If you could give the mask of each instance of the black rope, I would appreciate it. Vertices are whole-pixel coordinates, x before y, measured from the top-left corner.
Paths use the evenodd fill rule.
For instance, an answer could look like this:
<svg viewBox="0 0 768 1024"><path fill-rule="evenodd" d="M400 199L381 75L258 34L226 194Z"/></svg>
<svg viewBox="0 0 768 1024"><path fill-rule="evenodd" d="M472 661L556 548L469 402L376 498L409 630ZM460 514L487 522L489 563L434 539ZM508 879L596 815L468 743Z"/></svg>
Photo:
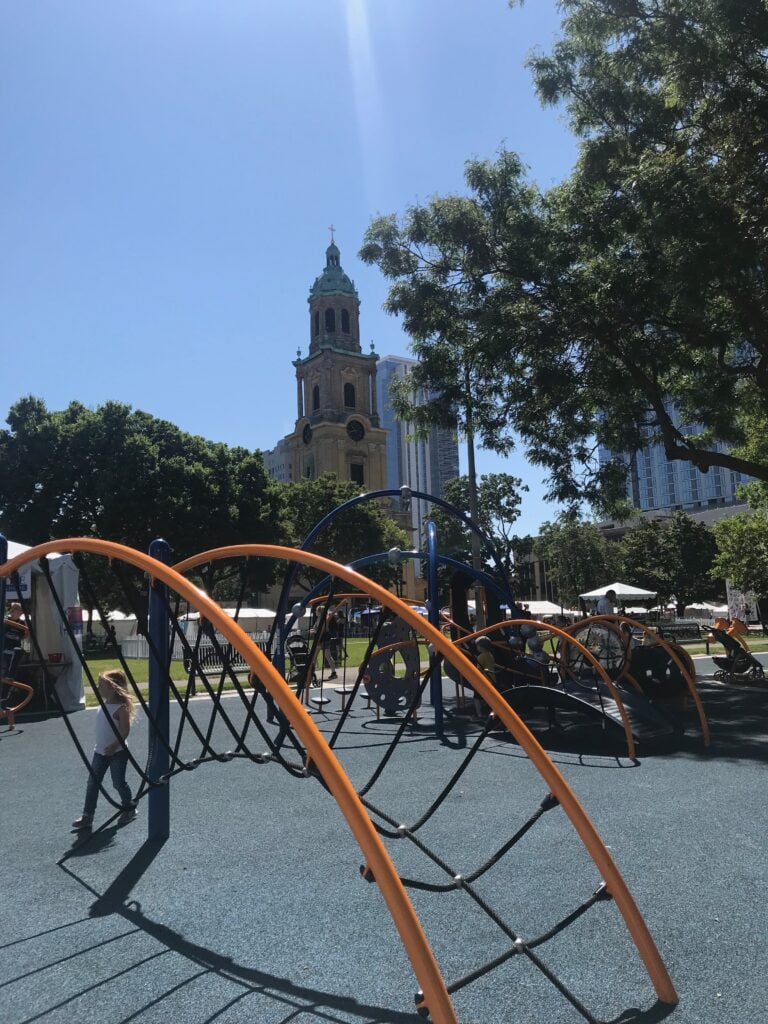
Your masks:
<svg viewBox="0 0 768 1024"><path fill-rule="evenodd" d="M222 706L221 698L225 678L220 678L219 683L214 690L198 661L197 666L199 677L214 705L205 735L195 724L194 731L201 743L202 756L209 754L221 761L231 760L234 753L242 749L246 756L254 760L262 760L262 752L254 753L242 742L240 733ZM289 762L281 756L278 747L260 721L257 715L249 711L249 700L240 682L232 668L230 654L229 659L229 676L247 712L253 718L262 737L269 747L272 755L287 770L293 774L302 775L303 769ZM216 716L220 718L237 743L236 750L219 754L214 750L211 740ZM188 640L176 621L171 617L173 635L180 639L185 656L193 659L193 653ZM214 652L225 662L227 655L215 635L213 641ZM182 705L183 701L171 677L169 683L177 701ZM169 617L171 610L167 600L163 601ZM299 746L299 752L303 757L303 747ZM194 721L190 714L190 721Z"/></svg>
<svg viewBox="0 0 768 1024"><path fill-rule="evenodd" d="M558 801L552 795L548 795L538 808L523 824L494 854L472 873L463 876L466 881L471 883L476 881L485 874L494 866L521 840L540 818L547 811L559 805ZM438 884L403 878L403 884L411 887L433 892L447 892L456 888L456 883ZM399 838L401 833L389 833L390 837ZM413 826L409 826L409 833L414 831Z"/></svg>
<svg viewBox="0 0 768 1024"><path fill-rule="evenodd" d="M159 652L149 633L146 617L139 614L138 590L122 567L111 563L157 664L169 666L177 640L190 667L185 692L181 693L168 669L167 686L182 710L173 750L167 740L161 739L171 758L170 768L161 780L150 780L129 751L129 756L142 781L140 795L151 786L166 784L175 775L206 763L243 758L255 763L275 763L297 776L314 776L328 789L315 764L292 764L281 751L287 741L304 760L306 751L285 719L274 741L258 713L257 702L264 685L253 677L249 693L234 668L234 649L211 630L211 648L220 668L217 681L205 672L200 651L201 633L200 628L193 647L180 625L178 597L174 609L165 588L161 589L164 610L170 625L167 650ZM605 884L550 929L527 941L499 916L475 887L475 882L512 850L546 812L559 804L550 793L529 818L482 864L469 875L460 875L417 834L445 803L480 750L496 719L490 717L455 771L424 812L411 825L404 825L372 803L366 796L384 772L420 704L434 668L440 664L442 656L432 653L412 700L390 743L358 795L373 819L377 832L387 838L405 838L451 880L440 885L405 877L401 880L408 888L437 893L463 891L510 942L510 948L446 986L450 994L483 977L519 954L533 964L590 1024L597 1022L580 1000L558 978L534 950L561 933L599 901L609 898ZM385 619L381 617L358 670L352 694L330 738L331 747L341 735L354 699L360 688ZM305 680L299 682L298 697L309 684L337 583L333 580L320 613L310 652ZM199 727L188 706L198 677L213 704L205 727ZM103 702L47 572L46 580L69 637L102 707ZM236 726L224 707L223 692L229 681L246 710L244 726ZM191 762L181 756L182 739L188 727L201 744L200 755ZM234 749L218 753L214 739L215 727L219 720L235 741ZM120 661L156 736L156 723L120 651ZM268 746L267 753L254 753L246 739L252 726ZM241 608L248 577L248 561L240 565L240 583L235 617ZM124 809L100 785L100 791L117 812L92 835L105 830ZM65 721L82 759L91 766L65 714ZM80 558L84 587L94 594L91 581ZM213 587L214 571L210 565L203 578ZM100 603L92 602L103 622L108 620Z"/></svg>
<svg viewBox="0 0 768 1024"><path fill-rule="evenodd" d="M480 749L491 728L495 723L494 719L489 719L482 730L478 734L477 738L460 765L444 788L423 815L409 826L410 831L415 832L424 826L439 808L453 789L458 783ZM388 834L394 838L398 837L396 833L388 833L384 829L382 834Z"/></svg>
<svg viewBox="0 0 768 1024"><path fill-rule="evenodd" d="M421 699L430 679L431 667L431 659L430 665L422 675L421 681L407 710L387 750L366 784L357 791L358 796L362 799L365 794L369 792L379 778L395 750L407 727L412 724L412 715L421 704Z"/></svg>
<svg viewBox="0 0 768 1024"><path fill-rule="evenodd" d="M385 620L385 616L379 616L378 622L373 633L369 638L367 647L359 666L356 680L334 731L329 741L329 746L333 748L348 718L366 672L373 653L379 641L380 634Z"/></svg>
<svg viewBox="0 0 768 1024"><path fill-rule="evenodd" d="M517 953L525 955L557 989L572 1006L591 1024L599 1023L574 993L567 988L524 940L508 925L500 917L465 877L453 869L404 825L398 825L397 832L399 837L408 839L430 860L453 879L453 889L462 890L475 902L486 915L511 941L514 951L505 956L501 962L505 961ZM492 967L485 965L472 973L471 980L491 971ZM375 813L391 824L396 826L396 820L378 809L373 809ZM461 979L453 984L460 987L470 982ZM447 986L449 992L453 991L452 986ZM408 884L404 878L402 884Z"/></svg>
<svg viewBox="0 0 768 1024"><path fill-rule="evenodd" d="M532 949L544 944L563 931L597 903L613 899L604 881L593 894L577 908L550 929L534 939L527 941L528 947Z"/></svg>

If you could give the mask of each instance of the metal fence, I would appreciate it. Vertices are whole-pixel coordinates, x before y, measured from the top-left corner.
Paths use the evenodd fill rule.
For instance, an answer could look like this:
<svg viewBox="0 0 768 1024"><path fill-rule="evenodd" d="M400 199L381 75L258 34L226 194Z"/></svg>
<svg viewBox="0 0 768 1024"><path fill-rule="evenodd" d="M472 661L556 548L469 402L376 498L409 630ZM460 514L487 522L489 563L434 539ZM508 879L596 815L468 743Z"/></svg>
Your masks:
<svg viewBox="0 0 768 1024"><path fill-rule="evenodd" d="M229 644L224 638L217 635L218 647L209 641L200 644L198 650L198 658L203 665L213 666L213 662L218 660L218 668L220 664L219 650L223 653L228 652L229 656L228 660L234 668L246 668L245 663L239 653L231 649ZM137 636L124 639L120 643L123 657L127 659L146 659L149 655L149 645L145 637ZM171 657L173 661L184 661L188 656L190 650L194 651L194 641L188 640L186 644L177 635L174 639ZM269 636L268 630L247 634L250 638L261 650L265 652Z"/></svg>

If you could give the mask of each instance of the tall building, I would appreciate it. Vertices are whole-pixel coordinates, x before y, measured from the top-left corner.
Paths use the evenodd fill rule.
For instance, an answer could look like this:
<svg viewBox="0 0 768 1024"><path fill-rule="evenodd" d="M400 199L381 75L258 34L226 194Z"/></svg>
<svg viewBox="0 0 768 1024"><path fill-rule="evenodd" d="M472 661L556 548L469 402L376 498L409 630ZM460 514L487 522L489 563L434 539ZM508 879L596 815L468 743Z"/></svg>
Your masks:
<svg viewBox="0 0 768 1024"><path fill-rule="evenodd" d="M378 400L382 426L388 431L386 445L386 487L392 489L407 485L412 489L442 497L445 483L459 475L459 459L457 438L451 430L434 426L426 439L409 438L410 426L396 419L390 400L390 388L393 381L401 379L416 364L414 360L396 356L386 356L379 361L377 378ZM418 544L423 521L429 512L429 504L420 499L413 499L411 506L411 521L414 532L414 544Z"/></svg>
<svg viewBox="0 0 768 1024"><path fill-rule="evenodd" d="M386 484L386 431L380 426L377 402L377 354L362 354L360 343L359 312L360 301L354 284L341 267L339 249L332 240L326 251L326 266L311 287L309 295L309 354L303 358L299 349L295 362L297 389L297 416L293 432L282 439L265 457L266 470L276 479L286 482L333 473L339 480L351 480L367 491L382 489Z"/></svg>
<svg viewBox="0 0 768 1024"><path fill-rule="evenodd" d="M650 444L634 454L618 456L630 465L627 480L627 495L634 506L642 511L657 510L661 512L683 511L689 513L731 505L740 501L736 496L737 488L751 478L722 467L711 467L707 473L702 473L691 463L667 458L662 444ZM675 426L684 434L694 436L702 433L704 428L699 424L683 423L676 407L670 401L665 407ZM601 447L599 454L601 464L614 460L618 454ZM726 444L718 442L714 447L721 451L728 451ZM647 431L649 438L652 432L649 427Z"/></svg>

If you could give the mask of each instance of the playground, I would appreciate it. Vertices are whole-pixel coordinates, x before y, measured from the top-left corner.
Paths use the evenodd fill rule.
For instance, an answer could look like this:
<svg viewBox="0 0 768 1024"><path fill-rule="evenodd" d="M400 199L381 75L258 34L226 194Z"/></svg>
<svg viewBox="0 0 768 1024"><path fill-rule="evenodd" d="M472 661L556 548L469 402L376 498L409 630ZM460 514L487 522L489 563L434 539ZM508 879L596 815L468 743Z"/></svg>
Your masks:
<svg viewBox="0 0 768 1024"><path fill-rule="evenodd" d="M540 624L524 620L500 574L480 580L488 595L489 625L466 622L466 566L457 567L449 624L439 620L434 576L442 559L430 530L427 551L419 553L429 581L425 608L419 612L361 574L365 565L339 566L310 551L247 546L202 554L171 567L166 546L156 542L148 556L104 541L51 542L8 562L2 580L33 559L48 584L47 556L73 557L81 593L97 586L105 561L123 587L149 645L149 691L132 690L138 711L128 746L112 725L139 811L134 821L106 784L92 829L69 831L81 806L98 708L61 715L54 684L49 712L8 714L0 734L3 822L2 982L5 1021L148 1021L370 1022L633 1021L762 1021L768 993L761 949L766 883L764 782L768 691L725 657L718 679L661 637L649 649L631 645L633 622L622 616L596 616L567 630L548 625L557 671L541 657ZM271 636L259 646L206 593L215 566L246 580L256 558L276 558L288 568ZM363 659L353 668L331 644L340 594L352 588L380 606ZM317 583L305 600L292 603L294 566L312 567ZM67 648L78 658L77 622L56 598ZM194 607L201 625L192 636L181 627L180 601ZM314 626L304 635L296 626L311 607ZM179 645L186 679L169 668ZM496 621L493 607L505 599L511 616ZM87 686L106 707L83 658ZM334 670L326 681L324 649Z"/></svg>

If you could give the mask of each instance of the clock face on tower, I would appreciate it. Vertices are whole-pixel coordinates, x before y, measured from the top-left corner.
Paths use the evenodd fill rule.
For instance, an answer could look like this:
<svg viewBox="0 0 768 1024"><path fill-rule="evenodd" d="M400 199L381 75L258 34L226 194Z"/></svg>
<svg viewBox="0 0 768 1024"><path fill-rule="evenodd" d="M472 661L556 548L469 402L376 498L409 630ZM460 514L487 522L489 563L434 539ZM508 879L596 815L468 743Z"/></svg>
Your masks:
<svg viewBox="0 0 768 1024"><path fill-rule="evenodd" d="M311 442L312 438L312 430L309 424L306 424L303 429L302 436L303 442L307 445Z"/></svg>
<svg viewBox="0 0 768 1024"><path fill-rule="evenodd" d="M348 435L353 441L357 442L361 441L365 434L365 430L361 422L355 419L353 419L348 422L346 429Z"/></svg>

